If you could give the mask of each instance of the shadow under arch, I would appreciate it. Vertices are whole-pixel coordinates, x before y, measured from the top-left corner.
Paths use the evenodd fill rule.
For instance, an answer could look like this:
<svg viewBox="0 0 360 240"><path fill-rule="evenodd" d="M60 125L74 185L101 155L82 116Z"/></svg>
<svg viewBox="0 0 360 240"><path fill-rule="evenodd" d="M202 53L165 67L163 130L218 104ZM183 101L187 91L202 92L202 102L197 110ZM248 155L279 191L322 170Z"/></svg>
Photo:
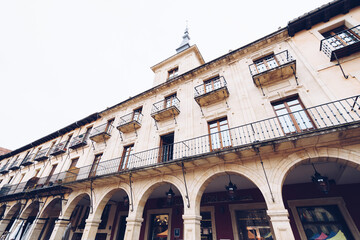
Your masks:
<svg viewBox="0 0 360 240"><path fill-rule="evenodd" d="M26 219L28 218L30 214L34 214L36 215L39 210L40 205L39 202L40 201L35 201L31 202L28 206L25 206L25 208L21 213L20 218L22 219ZM36 214L34 213L35 211L36 213Z"/></svg>
<svg viewBox="0 0 360 240"><path fill-rule="evenodd" d="M6 212L4 219L10 219L14 217L15 214L16 216L19 212L21 208L21 204L22 203L18 202L11 207L10 208L8 211L9 212Z"/></svg>
<svg viewBox="0 0 360 240"><path fill-rule="evenodd" d="M198 177L197 184L190 190L196 194L194 199L192 202L195 204L195 214L200 215L200 207L201 199L205 190L212 181L218 177L229 174L239 175L243 177L255 185L256 188L260 190L261 193L265 200L266 206L270 200L264 193L264 189L268 187L264 176L250 169L242 167L235 165L228 165L224 168L217 166L209 169L202 174Z"/></svg>
<svg viewBox="0 0 360 240"><path fill-rule="evenodd" d="M3 204L0 208L0 220L2 220L5 214L6 209L7 205L5 204Z"/></svg>
<svg viewBox="0 0 360 240"><path fill-rule="evenodd" d="M72 213L76 206L79 202L81 200L86 196L90 198L90 196L87 192L83 192L75 196L70 200L69 200L65 209L63 209L63 219L70 219Z"/></svg>
<svg viewBox="0 0 360 240"><path fill-rule="evenodd" d="M137 217L141 218L143 214L144 208L147 201L154 190L160 186L166 184L170 184L174 186L180 193L185 208L187 202L184 187L181 186L185 185L177 178L173 176L166 175L160 180L162 181L156 180L150 181L141 188L144 190L137 194L138 198L134 200L134 210Z"/></svg>

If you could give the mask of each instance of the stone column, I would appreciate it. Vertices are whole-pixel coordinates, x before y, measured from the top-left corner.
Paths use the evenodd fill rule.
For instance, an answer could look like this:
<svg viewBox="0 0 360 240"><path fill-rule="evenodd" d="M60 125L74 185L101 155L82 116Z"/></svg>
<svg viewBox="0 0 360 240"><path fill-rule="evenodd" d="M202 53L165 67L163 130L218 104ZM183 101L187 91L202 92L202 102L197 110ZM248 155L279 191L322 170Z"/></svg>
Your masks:
<svg viewBox="0 0 360 240"><path fill-rule="evenodd" d="M126 228L124 240L135 240L139 239L140 235L141 226L143 221L143 218L138 218L130 216L126 218L127 224L126 223Z"/></svg>
<svg viewBox="0 0 360 240"><path fill-rule="evenodd" d="M64 235L66 228L69 223L69 221L68 220L64 220L60 219L56 221L55 226L51 235L50 240L61 240L63 235Z"/></svg>
<svg viewBox="0 0 360 240"><path fill-rule="evenodd" d="M279 240L293 240L295 239L291 228L290 223L288 216L288 211L284 208L285 209L273 210L267 210L267 215L269 216L273 231L275 235L274 239Z"/></svg>
<svg viewBox="0 0 360 240"><path fill-rule="evenodd" d="M101 219L88 219L90 218L86 219L86 223L84 231L82 236L82 240L95 240L96 235L98 230L99 224L101 223Z"/></svg>
<svg viewBox="0 0 360 240"><path fill-rule="evenodd" d="M38 239L43 228L46 221L47 220L42 219L38 219L34 221L29 231L30 231L29 235L27 236L30 236L29 239Z"/></svg>
<svg viewBox="0 0 360 240"><path fill-rule="evenodd" d="M8 219L2 219L0 222L0 236L3 234L6 228L10 222L10 220Z"/></svg>
<svg viewBox="0 0 360 240"><path fill-rule="evenodd" d="M184 235L184 240L197 240L201 238L201 228L200 226L202 217L198 215L196 215L184 214L182 217L184 221L184 230L183 237Z"/></svg>

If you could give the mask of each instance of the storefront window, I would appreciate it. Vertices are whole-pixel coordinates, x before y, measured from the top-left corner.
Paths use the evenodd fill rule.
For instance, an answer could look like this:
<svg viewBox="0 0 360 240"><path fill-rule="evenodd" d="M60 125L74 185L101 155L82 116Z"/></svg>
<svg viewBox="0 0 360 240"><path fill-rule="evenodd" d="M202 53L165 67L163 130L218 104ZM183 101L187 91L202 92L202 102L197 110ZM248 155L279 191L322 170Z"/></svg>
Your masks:
<svg viewBox="0 0 360 240"><path fill-rule="evenodd" d="M202 216L201 225L201 239L211 240L213 239L212 232L212 225L211 216L211 212L201 212L201 218Z"/></svg>
<svg viewBox="0 0 360 240"><path fill-rule="evenodd" d="M258 210L246 210L236 211L236 218L239 236L239 240L271 240L273 239L271 231L269 222L266 214L266 210L262 209Z"/></svg>
<svg viewBox="0 0 360 240"><path fill-rule="evenodd" d="M149 240L163 240L167 239L168 235L168 227L169 215L167 214L152 214L150 219L151 225L150 229Z"/></svg>
<svg viewBox="0 0 360 240"><path fill-rule="evenodd" d="M307 238L308 239L340 239L345 240L354 239L351 234L337 205L330 205L326 206L317 206L297 207L297 211L298 213Z"/></svg>

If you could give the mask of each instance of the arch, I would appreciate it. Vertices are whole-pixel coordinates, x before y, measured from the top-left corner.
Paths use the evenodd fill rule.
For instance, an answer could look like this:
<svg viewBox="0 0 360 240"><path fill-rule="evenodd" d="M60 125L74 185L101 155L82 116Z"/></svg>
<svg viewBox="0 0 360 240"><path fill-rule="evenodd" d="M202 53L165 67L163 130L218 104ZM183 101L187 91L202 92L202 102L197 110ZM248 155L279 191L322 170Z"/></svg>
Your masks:
<svg viewBox="0 0 360 240"><path fill-rule="evenodd" d="M10 207L10 209L3 215L5 215L4 219L11 219L14 215L15 213L21 209L21 204L22 203L18 202L17 203Z"/></svg>
<svg viewBox="0 0 360 240"><path fill-rule="evenodd" d="M39 212L39 205L40 207L39 201L34 201L32 202L26 206L25 207L20 216L21 219L27 219L33 210L37 207L37 208Z"/></svg>
<svg viewBox="0 0 360 240"><path fill-rule="evenodd" d="M184 184L181 180L174 176L168 175L163 175L159 181L159 178L154 178L150 180L152 181L146 181L144 184L141 180L141 182L138 182L136 186L141 186L140 191L133 195L135 196L133 197L138 196L138 198L134 199L134 211L137 218L142 218L144 208L147 201L151 194L157 187L166 183L172 184L172 185L176 187L179 191L182 197L183 202L185 203L186 201L186 197L184 186L183 188Z"/></svg>
<svg viewBox="0 0 360 240"><path fill-rule="evenodd" d="M81 192L83 193L79 193L76 195L74 194L68 201L67 206L64 210L63 208L63 219L70 219L71 214L74 209L80 200L86 196L88 196L90 199L90 196L88 192Z"/></svg>
<svg viewBox="0 0 360 240"><path fill-rule="evenodd" d="M266 181L262 173L263 172L259 173L250 168L234 164L221 164L223 165L218 165L211 168L201 174L194 180L195 184L191 190L189 191L195 194L191 196L192 202L195 206L195 214L200 215L200 204L203 193L208 185L217 177L223 175L231 173L237 174L242 176L246 178L251 182L259 189L263 196L267 205L271 198L267 197L268 193Z"/></svg>
<svg viewBox="0 0 360 240"><path fill-rule="evenodd" d="M61 203L61 199L60 197L56 197L54 198L43 207L41 213L39 214L40 218L45 218L46 212L49 208L50 209L56 204L60 201Z"/></svg>
<svg viewBox="0 0 360 240"><path fill-rule="evenodd" d="M100 219L105 206L107 203L111 198L115 192L123 190L121 191L123 191L128 195L126 196L130 196L129 191L129 189L122 186L118 187L116 187L107 189L100 197L99 200L94 208L95 209L94 212L93 216L96 218Z"/></svg>
<svg viewBox="0 0 360 240"><path fill-rule="evenodd" d="M307 161L310 163L315 161L313 159L320 159L320 161L332 162L336 162L353 167L354 168L360 170L360 153L345 149L335 148L322 147L320 148L316 148L306 149L290 154L282 159L278 165L274 168L275 170L270 177L270 182L272 182L275 187L277 192L281 194L282 192L282 187L286 178L291 171L296 167L301 164Z"/></svg>

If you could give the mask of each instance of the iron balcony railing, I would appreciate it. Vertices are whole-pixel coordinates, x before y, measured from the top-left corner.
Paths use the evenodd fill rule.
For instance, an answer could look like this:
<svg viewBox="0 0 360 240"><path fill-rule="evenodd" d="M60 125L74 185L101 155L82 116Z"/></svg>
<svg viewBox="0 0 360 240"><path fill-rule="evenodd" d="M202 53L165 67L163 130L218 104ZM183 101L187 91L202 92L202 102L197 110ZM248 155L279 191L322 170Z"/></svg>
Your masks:
<svg viewBox="0 0 360 240"><path fill-rule="evenodd" d="M112 130L113 126L111 124L107 123L100 125L92 129L91 133L90 134L90 138L91 138L98 135L105 134L110 136L112 134L110 134Z"/></svg>
<svg viewBox="0 0 360 240"><path fill-rule="evenodd" d="M9 170L8 168L10 164L10 161L8 161L5 165L1 167L0 172L0 174L4 174L10 171Z"/></svg>
<svg viewBox="0 0 360 240"><path fill-rule="evenodd" d="M50 148L46 148L46 149L39 150L34 159L34 161L42 161L48 158L48 155Z"/></svg>
<svg viewBox="0 0 360 240"><path fill-rule="evenodd" d="M180 112L180 100L175 96L174 96L169 99L165 99L158 102L154 103L152 108L151 115L153 115L165 110L169 109L173 107L177 108Z"/></svg>
<svg viewBox="0 0 360 240"><path fill-rule="evenodd" d="M26 166L33 164L33 161L32 161L35 154L31 153L32 154L28 154L24 159L21 164L21 165Z"/></svg>
<svg viewBox="0 0 360 240"><path fill-rule="evenodd" d="M203 95L208 94L222 88L227 87L227 83L224 77L223 76L213 79L195 87L195 91L194 96L195 98Z"/></svg>
<svg viewBox="0 0 360 240"><path fill-rule="evenodd" d="M254 62L254 63L249 65L250 72L253 77L257 75L266 73L266 72L283 66L296 60L289 54L288 49L277 54L268 56L268 57L262 59Z"/></svg>
<svg viewBox="0 0 360 240"><path fill-rule="evenodd" d="M55 156L66 152L67 150L67 141L63 141L63 142L56 144L53 148L50 154L50 155Z"/></svg>
<svg viewBox="0 0 360 240"><path fill-rule="evenodd" d="M72 149L76 149L83 146L87 145L87 137L85 133L79 135L75 137L74 137L70 144L69 148Z"/></svg>
<svg viewBox="0 0 360 240"><path fill-rule="evenodd" d="M16 170L20 168L21 163L23 160L24 159L19 157L13 161L9 168L9 170Z"/></svg>
<svg viewBox="0 0 360 240"><path fill-rule="evenodd" d="M51 177L41 178L33 189L55 186L101 176L120 173L132 169L139 169L150 166L156 166L163 163L182 159L183 158L200 156L205 154L235 147L241 147L268 141L272 141L301 134L342 126L352 123L360 123L360 95L332 102L327 103L286 114L254 122L217 132L178 142L164 146L130 154L129 156L116 158L104 161L100 161L96 167L89 165L52 175ZM10 190L15 192L18 187L16 183L16 188L11 185ZM6 185L6 190L10 187Z"/></svg>
<svg viewBox="0 0 360 240"><path fill-rule="evenodd" d="M360 25L358 25L354 27L353 28L342 31L336 34L321 40L320 45L320 51L324 52L331 60L331 61L335 59L334 53L336 53L337 57L342 57L348 55L352 53L360 50Z"/></svg>
<svg viewBox="0 0 360 240"><path fill-rule="evenodd" d="M135 121L140 124L141 124L143 116L143 114L139 112L133 112L128 114L127 114L121 117L120 116L120 121L119 126L127 125L128 124L134 121Z"/></svg>

